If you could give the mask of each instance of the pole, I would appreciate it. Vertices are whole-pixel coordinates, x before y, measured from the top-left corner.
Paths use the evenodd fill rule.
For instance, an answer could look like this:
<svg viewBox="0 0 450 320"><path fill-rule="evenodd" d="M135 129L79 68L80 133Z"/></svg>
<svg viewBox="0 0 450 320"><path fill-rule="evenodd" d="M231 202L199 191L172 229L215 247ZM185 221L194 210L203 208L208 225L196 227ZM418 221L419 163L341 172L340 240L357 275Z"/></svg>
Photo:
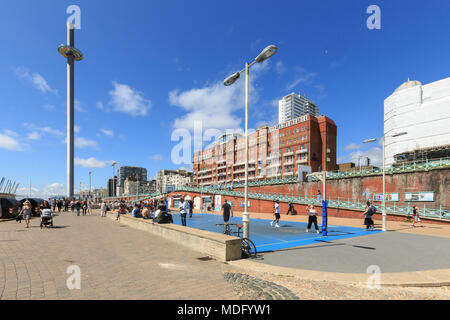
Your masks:
<svg viewBox="0 0 450 320"><path fill-rule="evenodd" d="M73 198L74 192L74 60L72 55L69 55L67 59L67 194L69 198ZM74 27L71 23L67 23L67 45L74 48Z"/></svg>
<svg viewBox="0 0 450 320"><path fill-rule="evenodd" d="M249 238L249 224L248 201L248 159L249 161L248 154L249 149L248 142L248 120L249 98L249 64L247 61L245 70L246 74L245 105L245 193L244 197L245 205L244 203L243 224L243 238Z"/></svg>
<svg viewBox="0 0 450 320"><path fill-rule="evenodd" d="M91 173L93 172L89 171L89 200L91 200Z"/></svg>
<svg viewBox="0 0 450 320"><path fill-rule="evenodd" d="M385 136L383 136L382 150L383 164L382 163L383 167L383 198L382 205L383 209L382 214L382 231L386 231L386 211L385 192Z"/></svg>

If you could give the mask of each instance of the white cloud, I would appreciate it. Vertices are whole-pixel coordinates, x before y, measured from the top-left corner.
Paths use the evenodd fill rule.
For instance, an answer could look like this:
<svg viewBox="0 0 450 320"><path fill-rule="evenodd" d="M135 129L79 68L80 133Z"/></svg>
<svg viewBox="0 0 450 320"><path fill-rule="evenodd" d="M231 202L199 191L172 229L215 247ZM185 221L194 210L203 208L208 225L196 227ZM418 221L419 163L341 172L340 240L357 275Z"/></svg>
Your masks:
<svg viewBox="0 0 450 320"><path fill-rule="evenodd" d="M196 88L181 92L177 89L173 90L169 93L169 103L174 106L184 109L187 113L183 116L175 119L174 123L174 127L187 129L192 131L194 127L194 121L202 121L203 130L212 129L222 130L227 129L236 129L240 127L241 122L241 118L232 113L244 107L245 103L245 79L240 79L230 86L224 86L222 81L207 85L202 88ZM254 65L252 69L250 85L250 102L254 105L258 100L258 91L254 85L254 83L260 74L268 70L269 66L268 61Z"/></svg>
<svg viewBox="0 0 450 320"><path fill-rule="evenodd" d="M39 132L35 131L34 131L29 134L28 135L28 139L33 140L40 140L41 138L41 134Z"/></svg>
<svg viewBox="0 0 450 320"><path fill-rule="evenodd" d="M313 79L316 77L317 73L313 72L309 72L304 69L301 67L297 67L296 70L295 78L286 86L286 90L292 90L296 88L299 84L311 84Z"/></svg>
<svg viewBox="0 0 450 320"><path fill-rule="evenodd" d="M155 155L151 155L150 158L153 161L161 161L163 160L163 156L160 154L153 154Z"/></svg>
<svg viewBox="0 0 450 320"><path fill-rule="evenodd" d="M23 147L22 147L16 139L12 137L5 134L0 134L0 148L13 151L24 151Z"/></svg>
<svg viewBox="0 0 450 320"><path fill-rule="evenodd" d="M114 137L114 132L111 130L104 129L100 129L100 130L104 135L112 137L113 135Z"/></svg>
<svg viewBox="0 0 450 320"><path fill-rule="evenodd" d="M75 100L74 103L74 109L79 112L86 112L85 108L84 108L79 100Z"/></svg>
<svg viewBox="0 0 450 320"><path fill-rule="evenodd" d="M80 132L81 128L79 126L75 125L74 126L74 132L76 133Z"/></svg>
<svg viewBox="0 0 450 320"><path fill-rule="evenodd" d="M114 89L109 92L111 98L110 103L113 107L114 111L121 112L134 116L145 116L148 112L148 111L152 106L152 102L144 98L141 93L137 91L129 86L125 84L120 84L114 81L113 84Z"/></svg>
<svg viewBox="0 0 450 320"><path fill-rule="evenodd" d="M75 158L75 162L74 162L76 166L80 166L86 168L103 168L107 165L108 161L104 161L95 159L95 158L92 157L87 159Z"/></svg>
<svg viewBox="0 0 450 320"><path fill-rule="evenodd" d="M3 131L4 134L9 136L13 136L17 137L18 136L18 132L17 134L16 132L11 130L6 129L4 130Z"/></svg>
<svg viewBox="0 0 450 320"><path fill-rule="evenodd" d="M87 139L80 137L76 137L74 143L76 148L89 148L98 149L99 147L96 141Z"/></svg>
<svg viewBox="0 0 450 320"><path fill-rule="evenodd" d="M275 65L275 69L277 73L281 75L282 74L286 72L286 68L283 63L282 61L277 61Z"/></svg>
<svg viewBox="0 0 450 320"><path fill-rule="evenodd" d="M366 160L367 156L370 160L370 164L376 166L382 166L382 149L377 147L375 147L365 151L359 150L353 152L349 154L350 161L355 163L357 166L359 163L360 156L361 158L361 164L365 166L367 159Z"/></svg>
<svg viewBox="0 0 450 320"><path fill-rule="evenodd" d="M41 130L46 133L57 136L62 136L64 135L63 132L57 129L54 129L50 127L44 127L39 130Z"/></svg>
<svg viewBox="0 0 450 320"><path fill-rule="evenodd" d="M346 151L355 150L353 149L358 149L362 146L361 145L353 143L352 144L345 146L344 149Z"/></svg>
<svg viewBox="0 0 450 320"><path fill-rule="evenodd" d="M58 93L56 89L51 88L43 76L38 73L32 73L32 74L25 68L21 67L16 69L16 73L19 77L20 78L24 79L32 83L34 87L44 93L51 93L57 95L57 92Z"/></svg>

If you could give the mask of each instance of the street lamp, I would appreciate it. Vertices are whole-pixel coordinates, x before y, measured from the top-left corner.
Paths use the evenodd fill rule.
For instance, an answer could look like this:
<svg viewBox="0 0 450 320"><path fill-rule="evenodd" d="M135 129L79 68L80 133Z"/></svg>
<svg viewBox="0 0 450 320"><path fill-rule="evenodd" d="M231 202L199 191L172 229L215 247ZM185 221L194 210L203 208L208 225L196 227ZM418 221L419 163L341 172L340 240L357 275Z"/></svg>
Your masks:
<svg viewBox="0 0 450 320"><path fill-rule="evenodd" d="M235 73L228 77L224 81L224 86L230 86L240 77L241 73L245 71L246 76L245 91L245 188L244 197L245 205L244 203L243 224L243 238L249 238L249 224L248 201L248 159L248 120L249 98L249 68L256 63L260 63L268 59L274 55L278 51L277 47L273 45L269 45L258 55L252 63L246 62L245 69Z"/></svg>
<svg viewBox="0 0 450 320"><path fill-rule="evenodd" d="M93 200L90 198L92 198L91 193L91 189L92 191L91 186L91 176L92 172L90 170L89 172L89 200Z"/></svg>
<svg viewBox="0 0 450 320"><path fill-rule="evenodd" d="M111 164L111 165L113 169L112 186L112 197L116 196L115 195L116 188L115 183L115 165L118 163L115 161L114 160Z"/></svg>
<svg viewBox="0 0 450 320"><path fill-rule="evenodd" d="M381 136L382 142L382 182L383 186L382 213L382 231L386 231L386 216L385 185L385 141L386 135ZM401 132L388 136L389 137L396 137L400 136L405 135L408 133L406 132ZM378 139L374 138L372 139L368 139L363 141L363 143L369 143L377 141L377 140Z"/></svg>

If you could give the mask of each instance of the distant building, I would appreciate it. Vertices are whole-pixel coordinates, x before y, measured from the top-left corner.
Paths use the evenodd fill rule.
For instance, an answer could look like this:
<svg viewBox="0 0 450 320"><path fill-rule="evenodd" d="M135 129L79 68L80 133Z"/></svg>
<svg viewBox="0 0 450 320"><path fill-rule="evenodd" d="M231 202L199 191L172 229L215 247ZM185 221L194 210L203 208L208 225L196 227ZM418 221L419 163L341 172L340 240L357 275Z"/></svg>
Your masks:
<svg viewBox="0 0 450 320"><path fill-rule="evenodd" d="M192 181L192 172L187 171L178 169L180 170L162 170L157 172L156 183L156 187L158 191L162 192L166 192L168 188L176 189L176 188L190 184Z"/></svg>
<svg viewBox="0 0 450 320"><path fill-rule="evenodd" d="M139 188L145 188L147 181L147 169L145 168L129 166L120 166L117 172L117 191L116 195L119 196L126 195L125 188L125 181L128 177L132 175L138 182Z"/></svg>
<svg viewBox="0 0 450 320"><path fill-rule="evenodd" d="M107 191L108 189L108 196L110 197L112 197L116 196L117 181L117 177L114 177L114 181L113 179L108 179L108 186Z"/></svg>
<svg viewBox="0 0 450 320"><path fill-rule="evenodd" d="M450 155L450 117L450 77L431 83L423 85L418 81L409 80L397 88L384 102L384 124L386 165L390 166L396 162L409 161L425 161L429 159L444 157ZM394 137L391 136L402 132L407 132L407 134Z"/></svg>
<svg viewBox="0 0 450 320"><path fill-rule="evenodd" d="M271 127L265 126L258 127L254 133L249 134L249 180L261 180L277 178L294 177L298 176L300 167L309 166L312 172L323 171L336 171L336 144L337 128L334 121L324 116L316 117L312 115L305 115ZM234 135L221 135L212 146L202 151L194 151L193 160L193 183L203 185L225 184L235 182L243 182L245 178L245 137Z"/></svg>
<svg viewBox="0 0 450 320"><path fill-rule="evenodd" d="M279 124L283 123L288 121L305 115L310 114L317 117L319 116L319 110L317 106L310 100L303 96L295 93L288 94L279 101Z"/></svg>
<svg viewBox="0 0 450 320"><path fill-rule="evenodd" d="M355 169L355 163L351 162L347 163L344 163L336 165L338 166L338 171L342 172L345 171L349 171L353 169L354 167Z"/></svg>
<svg viewBox="0 0 450 320"><path fill-rule="evenodd" d="M148 188L147 186L148 191L147 191L149 194L154 193L157 191L157 181L156 179L152 179L148 181L147 184Z"/></svg>

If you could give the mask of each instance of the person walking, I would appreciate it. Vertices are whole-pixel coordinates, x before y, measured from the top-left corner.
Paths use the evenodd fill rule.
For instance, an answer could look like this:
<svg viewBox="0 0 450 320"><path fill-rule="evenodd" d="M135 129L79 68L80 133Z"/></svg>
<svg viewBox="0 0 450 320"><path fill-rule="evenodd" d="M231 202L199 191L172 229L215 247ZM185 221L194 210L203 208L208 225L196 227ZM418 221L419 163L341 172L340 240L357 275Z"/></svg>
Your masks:
<svg viewBox="0 0 450 320"><path fill-rule="evenodd" d="M273 226L275 222L275 227L280 227L278 223L279 223L280 218L280 214L279 212L280 210L279 205L279 201L277 199L274 205L274 220L270 223L273 228Z"/></svg>
<svg viewBox="0 0 450 320"><path fill-rule="evenodd" d="M184 200L184 196L180 199L180 202L179 206L181 218L181 222L183 226L186 226L186 218L188 205Z"/></svg>
<svg viewBox="0 0 450 320"><path fill-rule="evenodd" d="M82 213L83 211L82 215L85 216L86 216L87 208L87 206L86 201L82 201L81 203L82 207Z"/></svg>
<svg viewBox="0 0 450 320"><path fill-rule="evenodd" d="M81 205L80 201L76 201L76 203L74 200L74 204L73 206L76 210L76 215L79 216L80 214Z"/></svg>
<svg viewBox="0 0 450 320"><path fill-rule="evenodd" d="M193 208L194 204L192 200L189 200L189 217L192 218L193 212Z"/></svg>
<svg viewBox="0 0 450 320"><path fill-rule="evenodd" d="M61 212L62 204L62 200L58 200L57 203L58 212L60 213Z"/></svg>
<svg viewBox="0 0 450 320"><path fill-rule="evenodd" d="M87 213L88 215L92 215L92 205L91 201L87 201Z"/></svg>
<svg viewBox="0 0 450 320"><path fill-rule="evenodd" d="M69 201L67 198L64 202L64 212L68 212L69 205Z"/></svg>
<svg viewBox="0 0 450 320"><path fill-rule="evenodd" d="M230 213L232 218L234 216L233 213L231 206L227 201L225 198L224 202L224 204L222 207L223 211L224 229L224 234L227 234L229 220L230 218Z"/></svg>
<svg viewBox="0 0 450 320"><path fill-rule="evenodd" d="M100 206L101 213L101 217L106 217L106 202L105 204L104 200L102 200L101 207Z"/></svg>
<svg viewBox="0 0 450 320"><path fill-rule="evenodd" d="M294 216L294 210L293 203L290 201L288 205L288 209L287 214L288 216L290 212L292 216L293 214Z"/></svg>
<svg viewBox="0 0 450 320"><path fill-rule="evenodd" d="M411 227L415 227L416 222L417 222L421 225L419 226L422 227L422 225L420 221L419 211L418 207L414 205L413 208L413 225L412 223Z"/></svg>
<svg viewBox="0 0 450 320"><path fill-rule="evenodd" d="M308 225L306 231L307 232L308 232L314 222L314 225L317 233L319 234L319 230L317 220L317 213L315 209L314 210L314 205L310 204L307 208L308 216Z"/></svg>
<svg viewBox="0 0 450 320"><path fill-rule="evenodd" d="M51 199L51 201L52 211L55 212L56 206L56 199Z"/></svg>
<svg viewBox="0 0 450 320"><path fill-rule="evenodd" d="M25 221L26 225L26 228L29 228L29 224L31 217L32 207L30 201L26 200L19 214L20 215L22 216Z"/></svg>
<svg viewBox="0 0 450 320"><path fill-rule="evenodd" d="M373 214L376 212L376 208L372 205L371 205L370 201L367 201L366 204L366 208L363 214L361 215L365 215L365 219L364 223L366 226L366 230L374 230L374 223L372 219Z"/></svg>

